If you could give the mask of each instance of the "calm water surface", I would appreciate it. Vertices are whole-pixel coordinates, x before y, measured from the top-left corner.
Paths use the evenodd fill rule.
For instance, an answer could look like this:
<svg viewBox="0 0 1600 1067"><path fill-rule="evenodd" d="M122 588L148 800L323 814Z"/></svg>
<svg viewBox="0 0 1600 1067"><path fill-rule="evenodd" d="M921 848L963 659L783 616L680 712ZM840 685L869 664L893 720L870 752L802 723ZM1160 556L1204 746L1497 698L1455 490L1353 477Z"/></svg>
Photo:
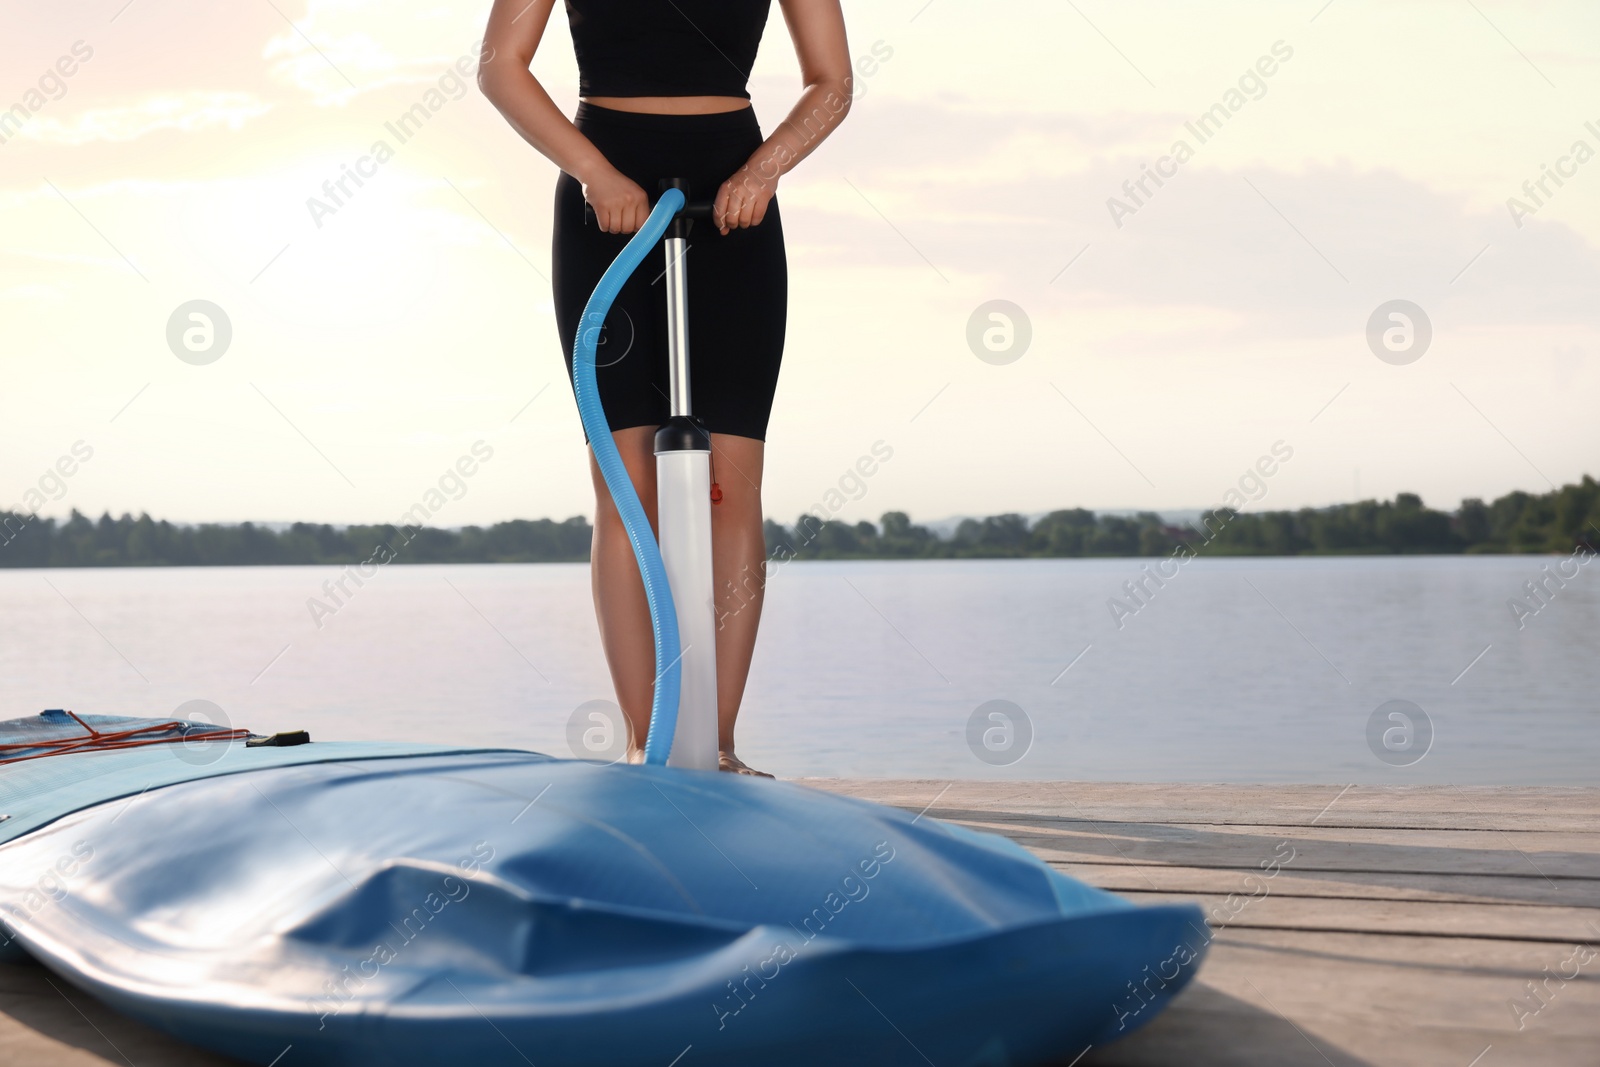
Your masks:
<svg viewBox="0 0 1600 1067"><path fill-rule="evenodd" d="M1195 560L1118 626L1106 604L1149 560L1065 560L797 563L773 577L741 726L740 751L749 762L782 775L1003 777L1165 781L1594 784L1600 779L1600 569L1591 563L1521 628L1506 603L1554 557ZM306 604L338 570L317 567L1 571L0 718L61 706L98 713L167 714L194 698L215 702L234 723L262 732L305 727L318 739L431 740L524 747L569 756L567 721L582 702L610 696L583 565L387 566L318 626ZM1374 711L1397 699L1422 710L1402 721ZM1020 708L998 719L970 720L990 700Z"/></svg>

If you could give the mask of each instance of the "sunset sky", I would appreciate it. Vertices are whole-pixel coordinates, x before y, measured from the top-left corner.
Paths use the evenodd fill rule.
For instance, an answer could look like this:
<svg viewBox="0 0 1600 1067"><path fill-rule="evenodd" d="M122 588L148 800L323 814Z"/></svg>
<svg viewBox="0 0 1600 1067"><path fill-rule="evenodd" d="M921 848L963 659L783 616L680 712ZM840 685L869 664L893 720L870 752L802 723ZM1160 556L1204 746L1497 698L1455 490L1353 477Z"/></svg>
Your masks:
<svg viewBox="0 0 1600 1067"><path fill-rule="evenodd" d="M880 0L845 4L859 96L841 131L780 185L791 270L789 341L768 443L767 513L786 522L816 503L879 441L893 453L839 515L856 520L898 508L920 518L1059 508L1212 507L1280 441L1290 449L1257 507L1298 507L1415 490L1433 507L1600 474L1600 348L1600 6L1583 2L1075 3ZM446 526L592 512L580 427L562 368L547 279L554 166L521 141L467 78L489 6L482 1L252 0L203 5L175 0L7 1L0 50L0 276L0 510L46 481L44 514L145 512L180 521L388 521L400 516L481 440L493 454L434 520ZM769 132L799 93L798 65L775 3L751 87L758 116ZM1413 301L1431 321L1432 343L1413 363L1389 363L1368 347L1368 318L1390 300ZM185 363L168 347L168 319L193 299L217 304L232 324L229 348L211 363ZM1011 362L980 358L968 344L973 312L992 299L1020 306L1032 327L1029 347ZM568 114L576 104L576 69L560 4L533 67ZM394 152L330 215L307 206L382 141ZM387 126L421 101L429 122L402 143ZM81 441L93 456L46 476Z"/></svg>

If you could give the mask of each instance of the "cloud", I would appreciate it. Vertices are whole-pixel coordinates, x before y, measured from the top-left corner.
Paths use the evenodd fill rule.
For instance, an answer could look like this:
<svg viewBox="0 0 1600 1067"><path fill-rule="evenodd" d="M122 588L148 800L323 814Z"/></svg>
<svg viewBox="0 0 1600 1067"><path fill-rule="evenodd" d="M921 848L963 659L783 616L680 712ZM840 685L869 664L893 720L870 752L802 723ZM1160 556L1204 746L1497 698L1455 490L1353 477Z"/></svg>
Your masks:
<svg viewBox="0 0 1600 1067"><path fill-rule="evenodd" d="M193 91L187 93L154 95L134 104L90 109L71 119L64 120L49 116L36 117L20 129L20 136L30 140L68 146L78 146L94 142L127 142L161 130L175 130L188 133L220 127L237 130L247 122L271 110L272 105L249 93Z"/></svg>
<svg viewBox="0 0 1600 1067"><path fill-rule="evenodd" d="M928 272L924 257L952 281L976 280L1014 299L1127 311L1131 345L1164 344L1166 331L1148 328L1150 315L1172 313L1197 333L1223 342L1245 336L1300 339L1346 335L1381 301L1401 297L1420 301L1436 318L1474 327L1599 326L1600 247L1559 214L1579 201L1572 197L1516 229L1502 203L1436 185L1425 175L1346 164L1239 162L1201 151L1160 186L1149 184L1136 202L1122 189L1151 159L1151 137L1166 148L1169 116L1107 117L982 113L965 104L883 98L854 112L837 135L780 189L790 245L814 262ZM1136 208L1116 225L1106 203L1113 196ZM1051 154L1035 151L1042 140L1065 146Z"/></svg>
<svg viewBox="0 0 1600 1067"><path fill-rule="evenodd" d="M482 11L438 3L416 3L400 6L411 10L396 11L393 3L380 4L370 0L308 0L306 14L269 39L261 52L273 79L309 94L317 104L345 104L356 96L390 86L434 81L463 55L476 56L476 45L482 31Z"/></svg>
<svg viewBox="0 0 1600 1067"><path fill-rule="evenodd" d="M1083 171L1096 159L1142 145L1165 147L1184 118L1176 113L1115 111L1104 113L1000 110L966 99L912 100L868 90L855 102L846 121L834 132L821 150L803 165L809 170L858 169L859 160L885 175L914 177L921 182L961 181L963 176L982 175L992 179L1000 166L1014 173L1055 175ZM778 118L766 102L793 99L793 88L765 78L755 89L764 125L770 130Z"/></svg>
<svg viewBox="0 0 1600 1067"><path fill-rule="evenodd" d="M0 289L0 301L33 302L58 304L64 302L65 294L61 289L53 285L35 284L26 284Z"/></svg>

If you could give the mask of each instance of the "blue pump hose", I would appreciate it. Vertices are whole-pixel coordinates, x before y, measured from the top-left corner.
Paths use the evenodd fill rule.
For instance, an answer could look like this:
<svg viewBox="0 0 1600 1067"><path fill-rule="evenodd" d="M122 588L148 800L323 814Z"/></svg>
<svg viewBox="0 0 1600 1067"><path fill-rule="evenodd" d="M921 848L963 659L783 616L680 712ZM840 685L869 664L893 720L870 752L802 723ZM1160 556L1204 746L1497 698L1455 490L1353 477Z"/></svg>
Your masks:
<svg viewBox="0 0 1600 1067"><path fill-rule="evenodd" d="M621 288L662 236L672 219L684 205L684 193L673 188L665 189L647 220L604 273L586 305L574 344L574 386L581 420L606 484L628 534L642 576L652 623L657 670L645 756L646 763L666 764L675 731L680 689L680 639L672 594L661 553L640 500L617 450L599 397L596 376L596 348L607 314Z"/></svg>

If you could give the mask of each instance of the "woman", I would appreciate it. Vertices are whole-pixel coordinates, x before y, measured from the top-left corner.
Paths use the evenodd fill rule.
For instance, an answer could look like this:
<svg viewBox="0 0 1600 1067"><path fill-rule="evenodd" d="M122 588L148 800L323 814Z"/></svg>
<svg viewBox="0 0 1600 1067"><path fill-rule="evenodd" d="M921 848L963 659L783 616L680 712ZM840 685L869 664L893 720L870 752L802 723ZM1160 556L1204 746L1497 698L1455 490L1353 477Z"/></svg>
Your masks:
<svg viewBox="0 0 1600 1067"><path fill-rule="evenodd" d="M661 178L685 178L696 201L715 191L712 226L699 225L690 234L691 398L711 437L713 473L722 494L712 509L721 770L758 775L735 755L733 731L755 643L766 567L761 488L766 428L782 355L788 279L776 189L779 178L812 152L848 112L851 94L849 55L839 0L778 0L802 70L803 92L787 119L763 140L745 88L769 11L768 0L565 0L580 73L580 107L569 122L529 70L555 0L495 0L486 31L479 85L519 134L563 170L556 187L552 263L557 323L570 377L574 335L585 303L605 268L647 217ZM659 247L623 288L606 322L598 362L599 392L614 439L651 521L655 524L654 432L668 417L662 251ZM642 761L655 675L652 631L644 591L628 539L591 452L596 511L591 559L593 594L605 653L629 733L629 760ZM584 202L593 208L594 223L585 224Z"/></svg>

